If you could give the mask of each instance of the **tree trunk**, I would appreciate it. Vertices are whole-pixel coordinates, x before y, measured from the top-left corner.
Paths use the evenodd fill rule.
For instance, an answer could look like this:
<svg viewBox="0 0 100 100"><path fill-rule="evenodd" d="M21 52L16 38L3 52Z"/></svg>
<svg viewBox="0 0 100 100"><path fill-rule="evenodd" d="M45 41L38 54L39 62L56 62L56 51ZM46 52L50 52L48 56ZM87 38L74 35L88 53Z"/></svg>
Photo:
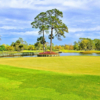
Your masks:
<svg viewBox="0 0 100 100"><path fill-rule="evenodd" d="M43 31L43 53L44 51L44 29Z"/></svg>
<svg viewBox="0 0 100 100"><path fill-rule="evenodd" d="M51 28L51 34L50 45L50 52L52 52L52 38L53 32L53 28Z"/></svg>

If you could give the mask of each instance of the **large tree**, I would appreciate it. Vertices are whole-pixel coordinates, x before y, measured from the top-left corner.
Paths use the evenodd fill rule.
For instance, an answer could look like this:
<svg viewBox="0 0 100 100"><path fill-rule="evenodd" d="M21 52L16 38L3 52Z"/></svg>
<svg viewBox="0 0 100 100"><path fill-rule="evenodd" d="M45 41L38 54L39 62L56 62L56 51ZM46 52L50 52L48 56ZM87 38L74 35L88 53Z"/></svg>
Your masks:
<svg viewBox="0 0 100 100"><path fill-rule="evenodd" d="M56 34L54 35L60 40L61 40L61 36L65 37L64 33L67 32L68 32L68 28L62 21L61 19L60 21L60 17L63 17L63 13L60 11L56 9L54 9L46 11L47 16L48 20L47 26L49 26L47 27L51 29L51 33L50 37L51 35L50 42L50 51L52 51L52 40L53 32L54 30Z"/></svg>
<svg viewBox="0 0 100 100"><path fill-rule="evenodd" d="M44 12L42 12L35 17L33 22L31 24L33 29L34 28L39 28L39 34L43 34L43 41L45 41L44 36L44 32L48 33L47 30L48 30L47 23L48 19L47 21L47 16L45 15L48 15ZM44 46L45 42L43 42L43 52L44 50Z"/></svg>
<svg viewBox="0 0 100 100"><path fill-rule="evenodd" d="M100 40L98 40L96 44L95 43L97 50L100 50Z"/></svg>

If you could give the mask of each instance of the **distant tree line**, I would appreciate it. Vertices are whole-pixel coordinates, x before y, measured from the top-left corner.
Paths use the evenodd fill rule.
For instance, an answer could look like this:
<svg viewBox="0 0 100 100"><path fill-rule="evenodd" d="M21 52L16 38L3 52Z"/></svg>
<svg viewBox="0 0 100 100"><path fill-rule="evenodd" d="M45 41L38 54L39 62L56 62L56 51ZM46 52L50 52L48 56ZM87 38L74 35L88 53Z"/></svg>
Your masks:
<svg viewBox="0 0 100 100"><path fill-rule="evenodd" d="M0 51L15 51L30 50L46 50L44 51L50 50L50 45L47 41L46 43L45 37L44 40L42 35L41 37L37 38L37 39L36 43L32 44L29 44L21 38L20 38L14 42L11 43L11 45L8 45L4 44L0 45ZM75 40L74 45L69 44L61 45L54 45L52 42L52 49L53 51L66 50L100 50L100 39L95 39L93 40L89 38L79 38L79 40L77 43ZM44 48L42 47L44 46ZM43 44L44 42L44 45Z"/></svg>
<svg viewBox="0 0 100 100"><path fill-rule="evenodd" d="M100 39L95 39L93 40L89 38L79 38L79 41L77 43L75 40L74 45L74 50L100 50Z"/></svg>
<svg viewBox="0 0 100 100"><path fill-rule="evenodd" d="M16 51L29 50L33 50L34 49L34 45L29 45L31 44L27 45L29 44L21 38L20 37L17 41L16 39L16 42L12 42L11 45L8 45L4 44L0 46L0 51Z"/></svg>
<svg viewBox="0 0 100 100"><path fill-rule="evenodd" d="M0 51L16 51L29 50L43 50L43 42L44 44L44 49L45 51L50 50L50 44L47 42L46 42L45 38L44 40L42 35L41 37L37 38L37 39L36 43L32 44L29 44L21 38L20 38L14 42L11 43L11 45L8 45L4 44L0 45ZM66 45L68 44L62 45L54 45L52 42L52 49L53 51L60 50L65 50L63 49L68 50L73 50L74 48L74 46L72 45Z"/></svg>
<svg viewBox="0 0 100 100"><path fill-rule="evenodd" d="M43 45L42 45L44 42L44 46L45 50L49 50L50 48L49 43L45 41L45 38L44 41L42 36L38 38L37 39L36 43L32 44L29 44L21 38L20 38L14 42L11 43L11 45L8 45L4 44L0 45L0 51L16 51L29 50L43 50Z"/></svg>

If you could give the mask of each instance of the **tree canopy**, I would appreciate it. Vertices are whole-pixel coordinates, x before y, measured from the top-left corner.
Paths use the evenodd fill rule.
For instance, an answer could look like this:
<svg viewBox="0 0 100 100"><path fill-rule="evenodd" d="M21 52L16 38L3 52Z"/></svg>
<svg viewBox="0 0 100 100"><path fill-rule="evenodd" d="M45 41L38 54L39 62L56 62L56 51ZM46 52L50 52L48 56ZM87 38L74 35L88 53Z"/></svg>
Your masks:
<svg viewBox="0 0 100 100"><path fill-rule="evenodd" d="M37 29L38 27L39 31L38 33L40 34L38 35L43 34L43 42L44 40L44 32L46 32L46 34L48 29L47 24L47 14L44 12L42 12L35 17L33 22L31 23L32 27L32 28L36 28ZM45 42L41 43L43 44L43 52L44 50L44 46Z"/></svg>
<svg viewBox="0 0 100 100"><path fill-rule="evenodd" d="M43 33L43 40L44 38L44 32L45 30L48 34L48 31L46 31L50 29L51 31L50 36L49 34L50 44L50 51L52 51L52 43L53 35L53 31L55 31L55 36L60 40L61 40L61 36L65 37L65 32L68 32L68 27L64 24L60 18L64 17L63 16L63 13L57 9L54 9L50 10L45 11L47 12L42 12L35 17L33 22L31 24L33 29L34 28L39 28L39 34ZM44 47L44 42L43 44L43 49Z"/></svg>

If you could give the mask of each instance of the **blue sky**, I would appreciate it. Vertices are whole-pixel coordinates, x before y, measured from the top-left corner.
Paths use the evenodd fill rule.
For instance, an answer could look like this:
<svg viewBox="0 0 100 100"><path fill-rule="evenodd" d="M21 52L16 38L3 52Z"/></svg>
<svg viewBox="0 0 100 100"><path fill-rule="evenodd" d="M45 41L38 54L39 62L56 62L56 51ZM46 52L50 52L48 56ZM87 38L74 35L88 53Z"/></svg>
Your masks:
<svg viewBox="0 0 100 100"><path fill-rule="evenodd" d="M70 33L65 33L66 38L63 38L62 36L62 41L57 40L55 36L55 38L52 42L56 45L73 44L75 40L76 42L81 37L89 38L93 39L96 38L100 39L100 0L56 0L58 1L54 0L0 0L0 31L1 39L0 44L11 44L11 42L15 42L19 37L23 38L23 40L27 41L28 44L34 44L39 36L38 33L39 30L33 29L31 25L31 22L34 21L34 17L36 17L40 12L44 12L48 10L56 8L63 12L63 17L62 19L64 23L68 26L69 32ZM48 41L49 43L48 35L45 35L47 43Z"/></svg>

